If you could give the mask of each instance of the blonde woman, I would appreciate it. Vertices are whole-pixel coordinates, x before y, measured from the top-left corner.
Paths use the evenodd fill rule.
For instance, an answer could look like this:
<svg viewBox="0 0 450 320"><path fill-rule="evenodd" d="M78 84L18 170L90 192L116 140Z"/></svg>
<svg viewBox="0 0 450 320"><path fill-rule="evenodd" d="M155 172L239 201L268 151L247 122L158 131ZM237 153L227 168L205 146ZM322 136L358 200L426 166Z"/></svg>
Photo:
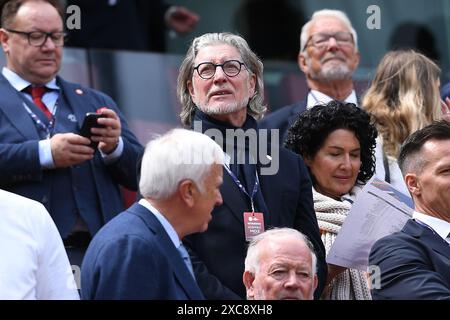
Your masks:
<svg viewBox="0 0 450 320"><path fill-rule="evenodd" d="M375 76L362 102L363 108L369 113L376 124L379 134L376 151L376 175L389 182L395 187L406 194L408 193L397 163L397 158L400 147L404 140L412 133L424 127L434 121L442 118L441 103L439 90L440 82L440 69L435 63L425 56L412 50L405 51L391 51L384 56L377 68Z"/></svg>

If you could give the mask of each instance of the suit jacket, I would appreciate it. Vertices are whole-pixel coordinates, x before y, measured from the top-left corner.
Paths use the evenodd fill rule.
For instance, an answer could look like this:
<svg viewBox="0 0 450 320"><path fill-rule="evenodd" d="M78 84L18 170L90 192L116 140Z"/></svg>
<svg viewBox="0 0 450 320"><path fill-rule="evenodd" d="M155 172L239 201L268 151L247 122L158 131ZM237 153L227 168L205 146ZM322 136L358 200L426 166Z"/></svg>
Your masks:
<svg viewBox="0 0 450 320"><path fill-rule="evenodd" d="M372 247L368 264L378 266L381 270L381 288L372 290L372 297L377 300L386 299L450 299L450 245L432 230L419 224L413 220L409 220L402 230L378 240Z"/></svg>
<svg viewBox="0 0 450 320"><path fill-rule="evenodd" d="M203 299L203 296L195 281L170 238L156 217L146 208L136 202L132 207L120 214L103 227L97 234L92 241L83 260L81 275L82 299L162 299L167 300L184 299Z"/></svg>
<svg viewBox="0 0 450 320"><path fill-rule="evenodd" d="M81 29L68 29L69 36L67 46L94 48L129 50L149 50L161 52L165 52L165 29L166 29L164 16L166 11L169 7L161 0L123 0L117 1L115 5L110 5L108 0L67 0L67 6L76 5L80 7L81 13Z"/></svg>
<svg viewBox="0 0 450 320"><path fill-rule="evenodd" d="M271 129L279 129L279 145L282 146L285 141L287 136L288 130L294 123L297 119L298 115L306 110L307 103L306 99L301 101L281 108L282 109L277 110L263 118L259 123L260 128Z"/></svg>
<svg viewBox="0 0 450 320"><path fill-rule="evenodd" d="M67 82L57 76L57 82L61 89L60 99L64 99L71 108L79 131L86 112L94 112L100 107L106 106L114 110L120 117L122 128L122 136L124 147L122 155L113 163L106 165L98 151L90 162L89 176L77 177L77 165L69 168L71 174L67 174L67 184L72 184L74 193L64 194L59 194L52 189L52 178L62 173L64 169L43 170L40 166L38 144L40 137L35 124L23 106L23 98L0 73L0 188L41 202L49 211L62 236L66 237L73 227L73 220L68 220L68 216L73 213L69 212L68 197L73 197L72 203L76 202L80 213L86 222L92 234L96 232L104 223L123 210L123 203L119 188L119 184L136 191L137 186L136 167L137 159L144 150L130 130L123 116L112 99L100 92L72 83ZM80 195L79 189L83 189L83 185L74 186L74 174L81 183L87 179L93 179L93 184L97 195L89 198ZM58 209L50 210L50 201L58 201ZM82 210L85 206L91 208L97 206L98 210L94 213L88 210ZM58 108L61 112L63 106L58 103Z"/></svg>
<svg viewBox="0 0 450 320"><path fill-rule="evenodd" d="M238 188L228 173L224 170L221 190L223 204L215 208L212 213L212 219L206 232L186 237L184 241L189 249L197 281L207 299L236 299L245 298L246 294L242 279L247 247L244 230L243 213L250 210L249 201ZM304 233L311 241L314 246L317 257L319 283L316 297L322 291L326 277L325 251L321 240L312 200L312 187L306 167L299 156L281 147L279 155L279 172L275 175L259 175L260 186L264 200L269 212L264 212L265 226L266 230L272 227L292 227Z"/></svg>
<svg viewBox="0 0 450 320"><path fill-rule="evenodd" d="M441 89L441 97L445 102L445 98L450 98L450 83L448 83L444 85Z"/></svg>

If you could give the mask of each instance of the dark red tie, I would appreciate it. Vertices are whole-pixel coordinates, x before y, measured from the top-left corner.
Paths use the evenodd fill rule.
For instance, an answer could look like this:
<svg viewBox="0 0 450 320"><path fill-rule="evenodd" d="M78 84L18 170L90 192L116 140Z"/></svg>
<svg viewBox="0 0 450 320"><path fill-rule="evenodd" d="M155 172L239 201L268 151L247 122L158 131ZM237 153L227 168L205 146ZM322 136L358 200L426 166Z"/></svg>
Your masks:
<svg viewBox="0 0 450 320"><path fill-rule="evenodd" d="M52 114L43 102L42 97L48 90L47 88L43 86L39 87L35 87L29 86L24 90L32 96L32 99L35 104L42 110L48 119L52 119L53 115Z"/></svg>

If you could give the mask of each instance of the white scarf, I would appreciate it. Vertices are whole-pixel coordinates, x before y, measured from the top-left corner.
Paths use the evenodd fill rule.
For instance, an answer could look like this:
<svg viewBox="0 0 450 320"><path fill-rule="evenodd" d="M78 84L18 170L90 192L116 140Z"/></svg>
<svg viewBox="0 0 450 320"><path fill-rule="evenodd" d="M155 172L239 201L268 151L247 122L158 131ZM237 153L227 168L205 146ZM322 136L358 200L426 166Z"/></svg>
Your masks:
<svg viewBox="0 0 450 320"><path fill-rule="evenodd" d="M325 247L327 255L346 217L351 207L350 203L343 201L338 201L319 193L313 187L313 193L314 207L321 232L321 237ZM371 295L368 286L366 273L355 269L348 269L334 278L322 298L329 300L371 300Z"/></svg>

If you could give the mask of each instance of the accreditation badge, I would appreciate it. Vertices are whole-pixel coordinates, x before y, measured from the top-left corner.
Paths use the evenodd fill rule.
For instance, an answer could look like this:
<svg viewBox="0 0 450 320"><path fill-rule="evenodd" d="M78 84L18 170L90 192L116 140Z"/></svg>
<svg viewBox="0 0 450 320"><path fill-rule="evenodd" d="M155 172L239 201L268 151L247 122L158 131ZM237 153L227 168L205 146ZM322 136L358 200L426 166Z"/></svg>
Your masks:
<svg viewBox="0 0 450 320"><path fill-rule="evenodd" d="M251 241L253 237L254 237L263 232L264 232L264 218L263 213L259 212L244 212L244 225L246 241Z"/></svg>

